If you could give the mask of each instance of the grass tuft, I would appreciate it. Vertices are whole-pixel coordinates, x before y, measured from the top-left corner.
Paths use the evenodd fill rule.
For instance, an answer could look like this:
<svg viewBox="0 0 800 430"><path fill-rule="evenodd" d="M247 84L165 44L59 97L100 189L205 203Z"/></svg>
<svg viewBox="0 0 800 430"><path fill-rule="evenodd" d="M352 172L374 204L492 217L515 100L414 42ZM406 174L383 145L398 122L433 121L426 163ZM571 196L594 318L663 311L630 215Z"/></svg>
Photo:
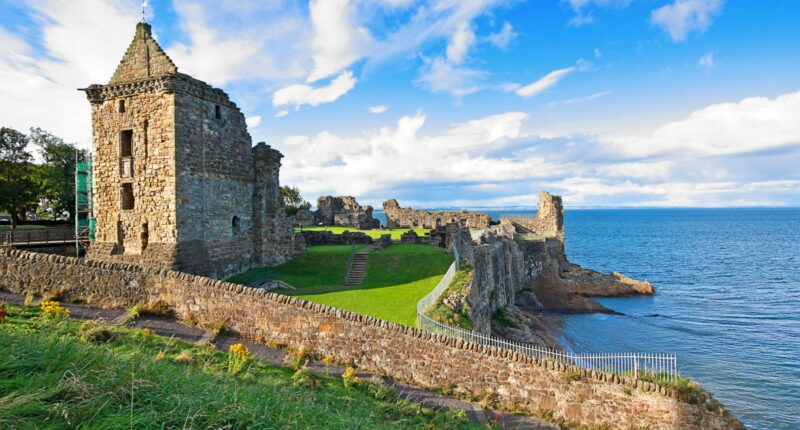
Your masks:
<svg viewBox="0 0 800 430"><path fill-rule="evenodd" d="M340 380L319 375L301 375L292 380L294 371L253 360L237 375L228 374L228 354L203 346L198 346L121 327L110 327L116 335L104 343L84 343L80 339L82 333L105 327L100 324L85 324L71 319L55 320L41 317L37 309L8 305L8 315L0 330L0 428L81 428L104 429L135 428L194 428L239 429L293 428L314 429L358 429L423 428L429 424L436 428L477 428L464 420L454 421L452 415L431 411L403 401L394 401L387 394L368 387L345 390Z"/></svg>

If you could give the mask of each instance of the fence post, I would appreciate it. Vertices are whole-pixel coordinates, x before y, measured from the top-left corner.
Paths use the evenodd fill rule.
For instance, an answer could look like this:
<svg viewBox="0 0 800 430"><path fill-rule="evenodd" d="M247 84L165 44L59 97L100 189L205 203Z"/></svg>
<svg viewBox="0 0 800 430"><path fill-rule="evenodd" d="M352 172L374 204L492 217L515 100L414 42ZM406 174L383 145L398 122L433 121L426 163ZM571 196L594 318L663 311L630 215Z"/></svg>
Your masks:
<svg viewBox="0 0 800 430"><path fill-rule="evenodd" d="M634 357L634 378L638 380L638 371L639 361L638 354L635 354Z"/></svg>

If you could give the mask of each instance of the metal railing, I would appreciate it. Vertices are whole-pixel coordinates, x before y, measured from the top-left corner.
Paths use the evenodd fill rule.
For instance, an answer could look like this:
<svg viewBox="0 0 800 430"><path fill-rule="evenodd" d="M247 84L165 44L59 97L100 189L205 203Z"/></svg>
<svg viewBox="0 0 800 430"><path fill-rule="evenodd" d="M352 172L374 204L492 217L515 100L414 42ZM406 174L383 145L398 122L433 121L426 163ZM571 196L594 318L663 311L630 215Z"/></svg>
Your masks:
<svg viewBox="0 0 800 430"><path fill-rule="evenodd" d="M424 313L438 300L441 294L447 289L456 273L455 264L453 264L439 283L431 292L420 300L417 305L417 317L419 327L424 330L477 344L491 346L517 352L529 357L560 362L566 364L638 379L647 377L663 381L673 381L680 377L676 354L619 353L587 354L575 354L553 349L482 334L473 331L451 326L435 320Z"/></svg>
<svg viewBox="0 0 800 430"><path fill-rule="evenodd" d="M0 231L1 243L8 245L39 245L57 243L71 243L75 241L75 234L71 229L65 228L55 228L53 229L44 228L40 229L12 229Z"/></svg>

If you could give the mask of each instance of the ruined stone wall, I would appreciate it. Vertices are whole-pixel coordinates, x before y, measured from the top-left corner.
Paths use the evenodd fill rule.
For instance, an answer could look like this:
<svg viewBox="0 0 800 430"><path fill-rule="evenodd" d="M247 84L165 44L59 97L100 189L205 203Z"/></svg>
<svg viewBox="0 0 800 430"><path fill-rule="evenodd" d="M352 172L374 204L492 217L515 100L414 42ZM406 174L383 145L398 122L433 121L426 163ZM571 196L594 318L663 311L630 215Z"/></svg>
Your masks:
<svg viewBox="0 0 800 430"><path fill-rule="evenodd" d="M401 208L397 200L391 199L383 203L384 212L387 218L388 224L388 228L433 228L443 226L452 223L456 223L461 226L474 230L480 230L488 228L492 222L491 217L487 214L464 211L442 211L432 212L409 208Z"/></svg>
<svg viewBox="0 0 800 430"><path fill-rule="evenodd" d="M222 278L241 272L254 265L271 265L281 263L303 248L302 241L296 239L282 209L278 178L281 154L262 144L253 149L243 114L223 91L177 71L176 67L153 38L148 24L138 23L134 39L108 85L92 85L85 90L92 105L94 168L94 213L97 220L96 241L89 249L88 256L113 261L125 261Z"/></svg>
<svg viewBox="0 0 800 430"><path fill-rule="evenodd" d="M555 237L564 240L563 217L563 205L561 197L552 195L546 192L540 192L539 197L538 210L535 218L531 219L510 219L504 218L500 220L501 225L508 225L513 226L517 233L537 235L545 237Z"/></svg>
<svg viewBox="0 0 800 430"><path fill-rule="evenodd" d="M309 246L334 245L369 244L373 243L373 238L362 232L354 232L346 231L341 234L335 234L330 231L307 230L303 230L301 234L305 242Z"/></svg>
<svg viewBox="0 0 800 430"><path fill-rule="evenodd" d="M224 99L204 99L196 93L189 94L177 93L176 98L175 121L176 168L178 180L176 185L177 203L176 219L179 242L177 269L188 272L222 278L245 271L253 263L253 214L254 170L250 138L246 128L244 116L236 106Z"/></svg>
<svg viewBox="0 0 800 430"><path fill-rule="evenodd" d="M94 213L97 220L96 241L89 251L89 257L129 261L171 267L177 242L177 230L175 224L175 199L176 175L174 159L174 123L171 119L175 106L175 95L162 92L149 92L129 94L122 89L114 89L101 102L92 104L93 139L93 199ZM131 184L134 200L134 209L122 209L122 184ZM132 131L132 152L130 157L122 154L122 131ZM125 103L125 112L119 112L120 101Z"/></svg>
<svg viewBox="0 0 800 430"><path fill-rule="evenodd" d="M291 297L183 273L124 264L4 250L0 250L0 287L16 293L33 292L40 295L59 292L65 300L80 300L106 306L127 307L160 299L169 304L179 318L189 318L202 323L221 324L246 338L296 347L304 344L312 354L326 356L423 387L433 389L452 384L458 393L493 397L501 407L529 412L552 411L553 416L588 426L612 425L617 428L682 429L733 429L738 425L725 408L706 393L682 394L663 386L522 356L508 351L469 343Z"/></svg>
<svg viewBox="0 0 800 430"><path fill-rule="evenodd" d="M350 196L320 196L317 201L316 222L328 226L338 226L362 229L371 229L380 227L380 222L372 217L373 209L370 205L363 206L359 205L354 197Z"/></svg>
<svg viewBox="0 0 800 430"><path fill-rule="evenodd" d="M280 264L288 260L295 254L304 251L305 243L302 237L294 233L292 220L286 217L283 200L280 190L279 176L282 154L263 142L259 142L252 150L255 169L253 204L253 235L255 254L255 266L270 266Z"/></svg>

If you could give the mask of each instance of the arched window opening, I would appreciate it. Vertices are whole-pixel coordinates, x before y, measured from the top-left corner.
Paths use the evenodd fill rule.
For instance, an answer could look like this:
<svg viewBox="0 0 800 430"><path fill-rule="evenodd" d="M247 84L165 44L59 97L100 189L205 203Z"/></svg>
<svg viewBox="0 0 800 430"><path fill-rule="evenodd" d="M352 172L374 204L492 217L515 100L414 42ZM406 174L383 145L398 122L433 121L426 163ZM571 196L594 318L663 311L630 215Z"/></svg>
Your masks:
<svg viewBox="0 0 800 430"><path fill-rule="evenodd" d="M240 224L240 220L238 216L233 216L232 221L232 235L236 235L240 234L241 229Z"/></svg>

